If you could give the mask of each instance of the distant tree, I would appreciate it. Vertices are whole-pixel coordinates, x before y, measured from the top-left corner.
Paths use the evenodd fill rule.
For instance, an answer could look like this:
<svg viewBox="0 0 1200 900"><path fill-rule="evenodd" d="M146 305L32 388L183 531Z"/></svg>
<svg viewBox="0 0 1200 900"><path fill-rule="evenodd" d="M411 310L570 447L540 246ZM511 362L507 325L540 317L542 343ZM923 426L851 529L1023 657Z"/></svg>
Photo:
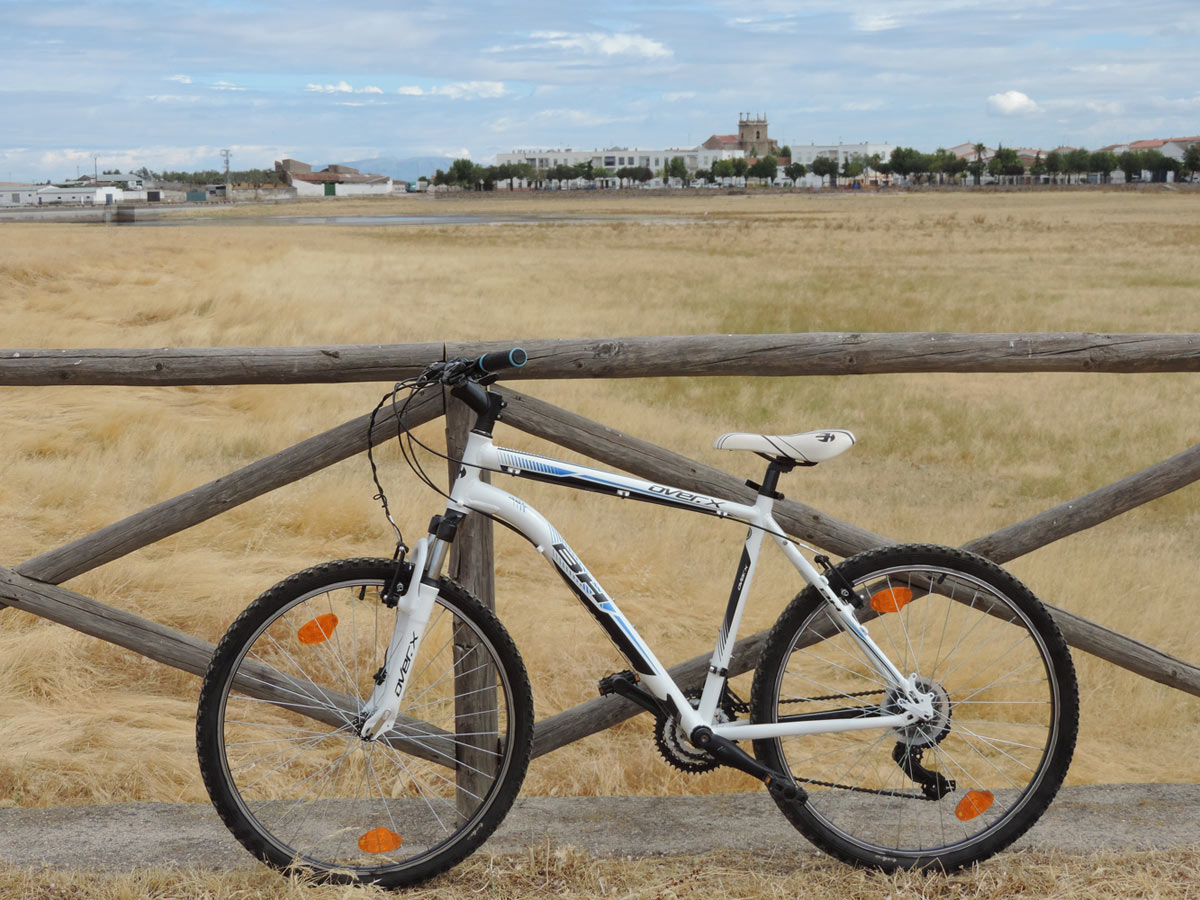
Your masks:
<svg viewBox="0 0 1200 900"><path fill-rule="evenodd" d="M919 180L923 178L927 185L932 178L936 159L935 154L931 154L917 153L913 159L911 174Z"/></svg>
<svg viewBox="0 0 1200 900"><path fill-rule="evenodd" d="M775 156L768 155L756 161L748 170L748 174L753 177L765 179L770 183L774 181L778 171L778 165Z"/></svg>
<svg viewBox="0 0 1200 900"><path fill-rule="evenodd" d="M1045 162L1042 158L1040 150L1035 154L1035 158L1029 169L1029 173L1035 178L1036 183L1041 183L1041 178L1047 174L1046 166Z"/></svg>
<svg viewBox="0 0 1200 900"><path fill-rule="evenodd" d="M711 170L705 169L698 169L693 176L696 180L702 180L706 182L712 181L713 178Z"/></svg>
<svg viewBox="0 0 1200 900"><path fill-rule="evenodd" d="M469 189L482 187L488 176L487 171L467 158L461 158L453 161L445 175L445 183ZM436 174L434 183L438 183Z"/></svg>
<svg viewBox="0 0 1200 900"><path fill-rule="evenodd" d="M1101 177L1102 183L1108 183L1111 178L1111 172L1118 168L1117 157L1111 150L1097 150L1090 155L1088 167L1090 171L1098 173Z"/></svg>
<svg viewBox="0 0 1200 900"><path fill-rule="evenodd" d="M792 152L790 146L785 145L780 148L779 153L779 159L787 158L790 162L792 156Z"/></svg>
<svg viewBox="0 0 1200 900"><path fill-rule="evenodd" d="M941 176L947 181L954 181L959 179L966 170L967 162L944 148L939 148L935 151L932 170Z"/></svg>
<svg viewBox="0 0 1200 900"><path fill-rule="evenodd" d="M733 168L733 175L736 177L744 177L747 173L749 166L748 160L743 157L736 157L730 160Z"/></svg>
<svg viewBox="0 0 1200 900"><path fill-rule="evenodd" d="M1044 161L1044 165L1046 172L1051 178L1054 183L1058 184L1058 177L1064 168L1063 154L1057 150L1053 150L1048 152Z"/></svg>
<svg viewBox="0 0 1200 900"><path fill-rule="evenodd" d="M1128 150L1121 153L1117 159L1117 166L1123 171L1126 183L1132 182L1135 178L1140 176L1145 167L1142 153L1136 151Z"/></svg>
<svg viewBox="0 0 1200 900"><path fill-rule="evenodd" d="M1076 148L1068 151L1064 157L1063 168L1070 175L1074 175L1078 184L1082 176L1090 171L1090 152L1084 148Z"/></svg>
<svg viewBox="0 0 1200 900"><path fill-rule="evenodd" d="M711 170L714 178L727 178L734 177L735 173L734 161L729 159L722 159L713 163Z"/></svg>
<svg viewBox="0 0 1200 900"><path fill-rule="evenodd" d="M1150 149L1143 152L1143 167L1152 173L1152 182L1166 182L1168 172L1177 172L1180 166L1179 161L1165 155L1157 149Z"/></svg>
<svg viewBox="0 0 1200 900"><path fill-rule="evenodd" d="M609 169L602 167L594 167L592 171L592 179L606 179L612 177Z"/></svg>
<svg viewBox="0 0 1200 900"><path fill-rule="evenodd" d="M839 174L841 177L852 180L857 178L862 175L864 167L861 156L857 155L852 157L848 155L844 160Z"/></svg>
<svg viewBox="0 0 1200 900"><path fill-rule="evenodd" d="M983 155L987 149L985 144L981 142L976 142L972 148L975 153L975 159L966 166L966 170L974 179L975 186L980 186L982 175L986 169L986 165L983 159Z"/></svg>
<svg viewBox="0 0 1200 900"><path fill-rule="evenodd" d="M1014 148L998 147L993 157L988 163L988 171L995 177L1005 176L1010 178L1024 174L1025 169Z"/></svg>
<svg viewBox="0 0 1200 900"><path fill-rule="evenodd" d="M919 174L922 166L921 155L915 148L898 146L893 149L889 159L889 164L893 173L903 177L908 177L914 174Z"/></svg>
<svg viewBox="0 0 1200 900"><path fill-rule="evenodd" d="M1182 171L1187 173L1193 181L1199 171L1200 173L1200 143L1196 143L1188 147L1184 155L1181 167Z"/></svg>
<svg viewBox="0 0 1200 900"><path fill-rule="evenodd" d="M827 156L817 156L812 162L810 167L812 172L823 179L829 176L831 188L837 186L837 180L838 165L836 160Z"/></svg>
<svg viewBox="0 0 1200 900"><path fill-rule="evenodd" d="M556 181L570 181L585 177L584 171L582 167L576 166L564 165L560 164L551 168L548 173L549 180Z"/></svg>
<svg viewBox="0 0 1200 900"><path fill-rule="evenodd" d="M784 167L784 171L788 178L792 179L793 182L797 182L806 176L808 172L807 168L804 164L792 162Z"/></svg>
<svg viewBox="0 0 1200 900"><path fill-rule="evenodd" d="M653 172L649 167L643 166L628 166L618 169L615 174L617 178L644 183L650 181L654 176Z"/></svg>
<svg viewBox="0 0 1200 900"><path fill-rule="evenodd" d="M673 156L666 167L667 176L671 178L679 178L685 180L688 178L688 171L685 160L682 156Z"/></svg>

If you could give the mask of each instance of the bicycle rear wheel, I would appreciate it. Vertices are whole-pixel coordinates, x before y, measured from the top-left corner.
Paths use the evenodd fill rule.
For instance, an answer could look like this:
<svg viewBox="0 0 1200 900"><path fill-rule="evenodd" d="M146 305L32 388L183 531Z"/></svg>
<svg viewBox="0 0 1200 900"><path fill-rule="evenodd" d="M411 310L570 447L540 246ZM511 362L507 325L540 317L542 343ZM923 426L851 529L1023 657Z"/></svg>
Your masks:
<svg viewBox="0 0 1200 900"><path fill-rule="evenodd" d="M1013 576L981 557L954 549L922 545L902 545L868 551L843 561L829 577L834 586L847 581L862 602L856 617L904 675L916 674L920 685L934 695L935 719L901 729L877 729L755 741L755 755L808 791L808 801L801 805L779 804L793 825L818 846L847 862L881 868L939 867L950 871L988 857L1012 843L1038 819L1060 787L1073 753L1078 721L1077 686L1069 652L1050 615L1032 593ZM895 712L895 698L851 637L838 628L824 600L810 586L791 603L772 630L755 675L752 697L753 718L761 723Z"/></svg>
<svg viewBox="0 0 1200 900"><path fill-rule="evenodd" d="M399 718L382 740L365 741L358 734L362 706L370 696L392 634L396 613L382 599L396 572L396 563L381 558L329 562L291 576L256 599L232 625L216 649L201 691L197 727L198 756L206 787L223 821L246 848L273 867L306 869L324 880L373 882L389 888L412 884L444 871L475 850L498 825L517 794L530 757L533 711L529 681L515 646L494 614L454 583L443 581L419 654L413 662Z"/></svg>

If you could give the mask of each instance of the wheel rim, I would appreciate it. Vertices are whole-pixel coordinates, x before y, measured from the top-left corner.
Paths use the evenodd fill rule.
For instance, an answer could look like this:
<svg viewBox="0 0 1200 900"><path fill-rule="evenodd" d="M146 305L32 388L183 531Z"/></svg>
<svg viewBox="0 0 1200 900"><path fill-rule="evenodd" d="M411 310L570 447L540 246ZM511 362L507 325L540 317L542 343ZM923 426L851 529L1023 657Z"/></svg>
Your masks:
<svg viewBox="0 0 1200 900"><path fill-rule="evenodd" d="M256 631L232 669L222 694L219 739L221 764L233 801L263 839L274 862L362 875L415 868L463 839L491 805L511 761L512 689L490 641L472 621L457 615L453 601L440 595L407 686L400 717L383 741L363 742L355 728L391 637L396 613L379 601L384 579L359 578L321 587L286 604Z"/></svg>
<svg viewBox="0 0 1200 900"><path fill-rule="evenodd" d="M859 614L876 642L905 675L915 674L934 696L935 722L900 730L876 730L775 740L779 758L809 795L804 815L843 841L883 857L919 859L950 850L972 851L1017 816L1041 783L1054 750L1060 714L1060 690L1045 643L1015 602L981 579L942 567L905 565L875 570L855 581L856 593L868 601ZM888 704L889 692L850 638L835 628L823 604L812 611L794 635L773 689L779 716ZM954 789L933 801L900 762L912 758L923 769L954 782ZM813 642L813 634L834 636Z"/></svg>

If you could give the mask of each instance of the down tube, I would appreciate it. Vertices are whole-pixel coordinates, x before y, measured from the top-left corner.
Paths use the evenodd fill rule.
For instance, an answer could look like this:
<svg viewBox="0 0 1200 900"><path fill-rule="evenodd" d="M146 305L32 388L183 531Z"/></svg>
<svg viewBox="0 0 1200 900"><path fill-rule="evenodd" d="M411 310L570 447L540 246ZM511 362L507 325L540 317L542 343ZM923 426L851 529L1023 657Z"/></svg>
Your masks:
<svg viewBox="0 0 1200 900"><path fill-rule="evenodd" d="M547 559L596 620L652 692L659 697L672 697L677 704L686 702L665 669L616 605L558 532L542 514L517 497L482 481L472 484L461 504L470 509L493 516L506 522L533 543L537 551Z"/></svg>

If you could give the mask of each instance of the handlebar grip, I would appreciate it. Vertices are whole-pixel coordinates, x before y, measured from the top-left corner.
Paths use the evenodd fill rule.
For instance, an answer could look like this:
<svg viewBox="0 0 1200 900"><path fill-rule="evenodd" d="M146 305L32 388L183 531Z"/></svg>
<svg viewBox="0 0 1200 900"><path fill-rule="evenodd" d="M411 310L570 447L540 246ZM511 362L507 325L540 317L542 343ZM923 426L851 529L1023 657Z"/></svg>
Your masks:
<svg viewBox="0 0 1200 900"><path fill-rule="evenodd" d="M476 361L476 367L479 372L486 375L498 372L505 369L523 367L528 359L527 353L521 348L513 348L509 350L496 351L481 355Z"/></svg>

